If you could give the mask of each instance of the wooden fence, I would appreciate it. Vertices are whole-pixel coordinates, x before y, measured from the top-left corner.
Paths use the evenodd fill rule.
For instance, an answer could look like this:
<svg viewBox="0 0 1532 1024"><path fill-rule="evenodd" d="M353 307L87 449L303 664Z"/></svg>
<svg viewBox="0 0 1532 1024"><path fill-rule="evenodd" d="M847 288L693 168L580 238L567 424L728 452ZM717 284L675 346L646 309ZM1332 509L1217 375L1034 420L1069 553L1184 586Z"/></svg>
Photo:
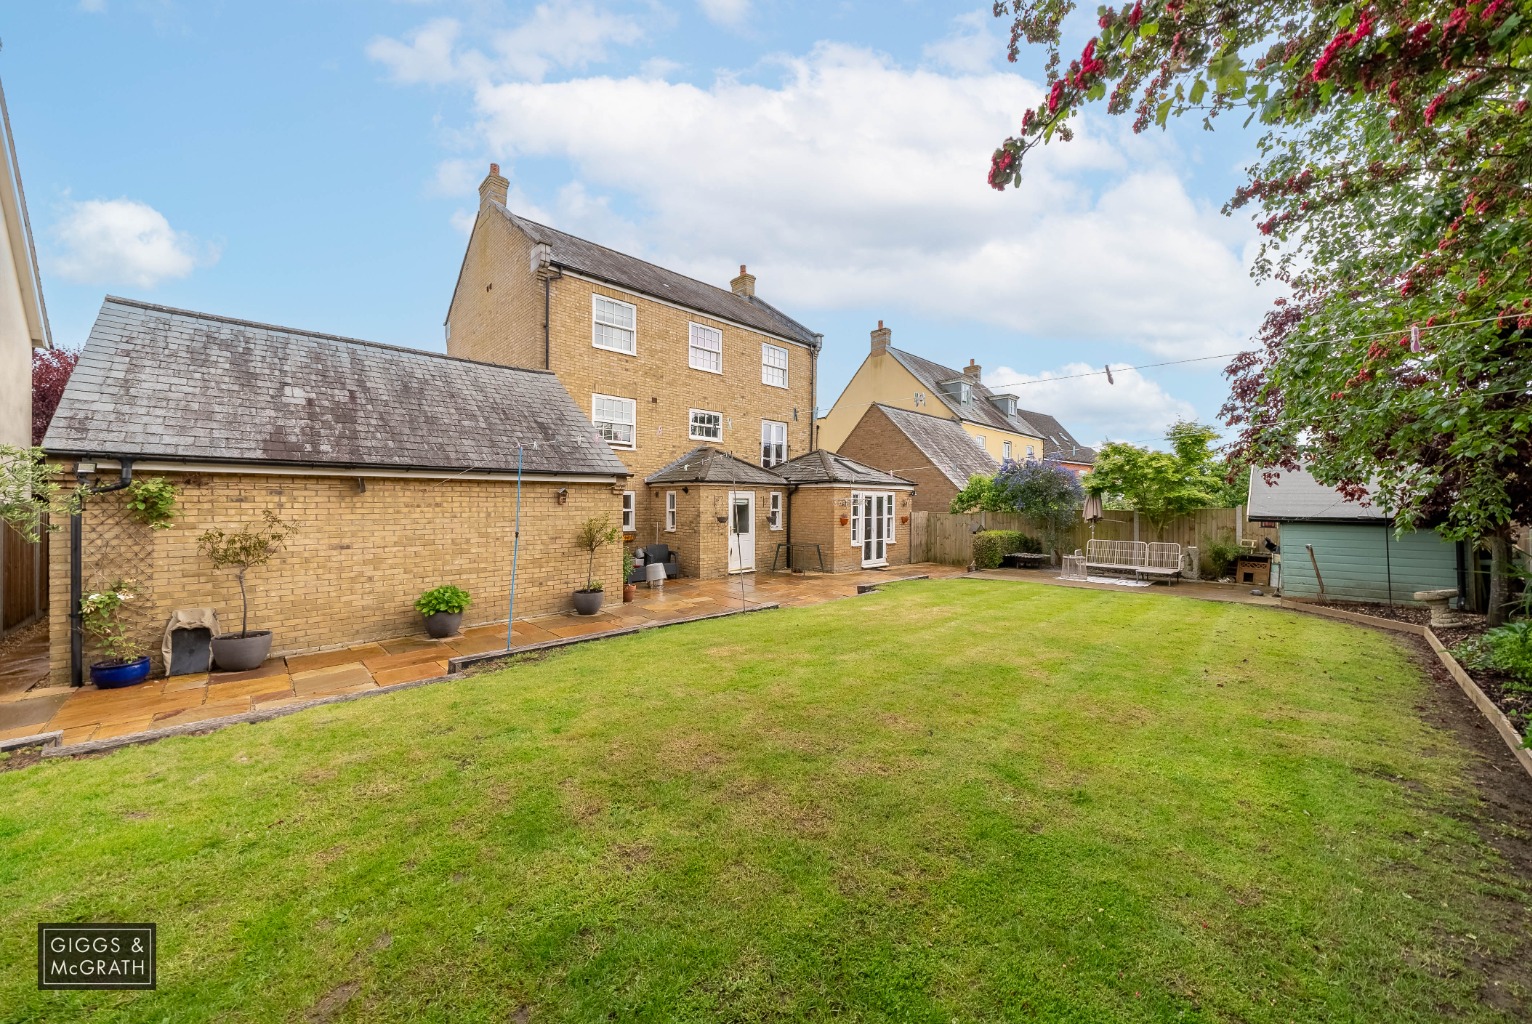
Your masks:
<svg viewBox="0 0 1532 1024"><path fill-rule="evenodd" d="M1065 553L1084 548L1089 539L1161 541L1178 543L1185 547L1195 546L1204 553L1213 542L1235 543L1269 537L1275 542L1276 531L1247 522L1243 508L1203 509L1171 521L1158 533L1149 522L1133 512L1107 510L1104 518L1093 525L1080 521L1059 538L1058 549ZM911 549L914 560L966 566L972 559L972 534L983 529L1016 530L1042 538L1040 527L1020 515L1008 513L955 514L916 512L911 519Z"/></svg>
<svg viewBox="0 0 1532 1024"><path fill-rule="evenodd" d="M30 543L11 527L0 524L0 635L33 621L46 611L48 598L48 537L45 532L38 543Z"/></svg>

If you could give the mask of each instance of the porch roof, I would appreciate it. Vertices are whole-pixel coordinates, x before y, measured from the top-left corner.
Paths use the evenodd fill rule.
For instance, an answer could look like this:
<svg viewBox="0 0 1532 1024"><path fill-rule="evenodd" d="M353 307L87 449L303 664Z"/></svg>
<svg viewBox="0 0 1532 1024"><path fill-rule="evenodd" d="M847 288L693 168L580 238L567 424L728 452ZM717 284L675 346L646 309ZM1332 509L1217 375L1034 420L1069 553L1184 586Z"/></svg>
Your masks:
<svg viewBox="0 0 1532 1024"><path fill-rule="evenodd" d="M647 484L690 483L741 484L783 487L789 482L777 473L741 459L723 450L707 446L699 446L661 469L646 479Z"/></svg>
<svg viewBox="0 0 1532 1024"><path fill-rule="evenodd" d="M813 484L835 484L909 488L914 486L913 482L884 471L876 469L839 454L819 449L797 457L777 467L777 472L790 483L798 485Z"/></svg>

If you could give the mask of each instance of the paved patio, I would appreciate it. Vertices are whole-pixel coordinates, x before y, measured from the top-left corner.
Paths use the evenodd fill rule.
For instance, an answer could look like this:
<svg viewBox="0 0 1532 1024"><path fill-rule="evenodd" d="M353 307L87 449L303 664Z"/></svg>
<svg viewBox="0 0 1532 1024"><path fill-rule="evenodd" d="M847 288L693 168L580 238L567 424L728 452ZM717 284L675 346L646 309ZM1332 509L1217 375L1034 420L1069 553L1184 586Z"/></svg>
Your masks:
<svg viewBox="0 0 1532 1024"><path fill-rule="evenodd" d="M297 704L320 697L354 693L446 675L450 658L505 650L504 623L467 628L458 636L439 642L417 635L324 652L271 659L259 669L241 673L213 672L158 679L118 690L36 686L0 695L0 740L58 730L65 745L122 737L165 727ZM916 575L944 578L963 574L960 568L930 563L837 575L762 572L721 580L672 580L656 592L640 586L634 603L611 603L594 617L568 613L515 620L512 636L516 648L633 628L659 625L775 604L787 607L811 605L856 595L858 586ZM39 640L8 654L7 662L38 684L46 682L46 633Z"/></svg>

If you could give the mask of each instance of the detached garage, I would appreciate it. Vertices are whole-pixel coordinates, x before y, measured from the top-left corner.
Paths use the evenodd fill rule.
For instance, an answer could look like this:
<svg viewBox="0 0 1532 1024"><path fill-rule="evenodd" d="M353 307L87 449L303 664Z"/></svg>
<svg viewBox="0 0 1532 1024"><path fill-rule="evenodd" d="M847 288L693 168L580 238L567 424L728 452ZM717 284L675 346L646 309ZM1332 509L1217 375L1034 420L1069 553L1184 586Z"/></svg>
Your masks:
<svg viewBox="0 0 1532 1024"><path fill-rule="evenodd" d="M1458 543L1444 539L1434 530L1415 531L1396 538L1393 520L1383 509L1346 500L1337 490L1319 483L1306 471L1279 471L1273 483L1267 484L1261 469L1252 469L1247 517L1252 521L1276 525L1279 538L1280 591L1287 597L1382 603L1412 603L1416 591L1460 588L1460 551Z"/></svg>

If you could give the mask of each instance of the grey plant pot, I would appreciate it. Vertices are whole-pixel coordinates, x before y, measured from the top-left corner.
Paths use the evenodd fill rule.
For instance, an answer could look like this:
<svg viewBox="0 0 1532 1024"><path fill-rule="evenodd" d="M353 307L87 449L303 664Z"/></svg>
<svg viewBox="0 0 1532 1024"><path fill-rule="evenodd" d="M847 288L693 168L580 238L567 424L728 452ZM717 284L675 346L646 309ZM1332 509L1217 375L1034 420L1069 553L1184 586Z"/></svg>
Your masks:
<svg viewBox="0 0 1532 1024"><path fill-rule="evenodd" d="M424 617L424 622L428 635L435 639L443 639L457 634L463 617L463 613L438 612Z"/></svg>
<svg viewBox="0 0 1532 1024"><path fill-rule="evenodd" d="M573 593L573 599L576 612L582 615L592 615L597 613L602 606L604 599L604 591L582 591Z"/></svg>
<svg viewBox="0 0 1532 1024"><path fill-rule="evenodd" d="M246 635L230 634L214 637L211 642L213 658L217 668L227 671L246 671L259 668L268 656L273 638L271 630L253 631Z"/></svg>

